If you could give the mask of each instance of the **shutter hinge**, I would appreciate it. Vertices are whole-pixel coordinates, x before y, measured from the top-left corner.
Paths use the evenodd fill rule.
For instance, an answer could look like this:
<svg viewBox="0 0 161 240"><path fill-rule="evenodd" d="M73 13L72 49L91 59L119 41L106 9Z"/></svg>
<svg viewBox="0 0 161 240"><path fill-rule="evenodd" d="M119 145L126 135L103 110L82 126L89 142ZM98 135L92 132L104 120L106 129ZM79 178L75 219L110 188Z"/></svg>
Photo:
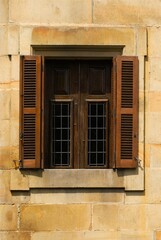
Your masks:
<svg viewBox="0 0 161 240"><path fill-rule="evenodd" d="M21 169L22 167L22 160L13 160L15 167L15 169L19 169L17 168Z"/></svg>
<svg viewBox="0 0 161 240"><path fill-rule="evenodd" d="M139 166L142 170L145 169L141 166L141 162L142 160L137 157L135 157L136 162L137 160L138 168Z"/></svg>
<svg viewBox="0 0 161 240"><path fill-rule="evenodd" d="M20 139L22 142L23 137L23 133L21 131L20 135Z"/></svg>

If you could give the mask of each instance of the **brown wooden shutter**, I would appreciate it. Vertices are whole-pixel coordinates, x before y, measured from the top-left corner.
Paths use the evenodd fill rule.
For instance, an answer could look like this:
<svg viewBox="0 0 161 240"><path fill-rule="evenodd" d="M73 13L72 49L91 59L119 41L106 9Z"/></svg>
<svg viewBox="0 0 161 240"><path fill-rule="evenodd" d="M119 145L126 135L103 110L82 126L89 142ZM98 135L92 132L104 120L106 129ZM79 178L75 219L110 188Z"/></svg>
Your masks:
<svg viewBox="0 0 161 240"><path fill-rule="evenodd" d="M115 154L114 152L115 160L115 168L133 168L137 167L138 147L138 58L134 57L118 56L114 61L114 67L115 71L114 76L115 76L114 83L114 87L115 91L114 94L115 122Z"/></svg>
<svg viewBox="0 0 161 240"><path fill-rule="evenodd" d="M20 91L20 147L20 153L21 167L26 168L40 168L41 152L41 56L22 56L21 59L21 68Z"/></svg>

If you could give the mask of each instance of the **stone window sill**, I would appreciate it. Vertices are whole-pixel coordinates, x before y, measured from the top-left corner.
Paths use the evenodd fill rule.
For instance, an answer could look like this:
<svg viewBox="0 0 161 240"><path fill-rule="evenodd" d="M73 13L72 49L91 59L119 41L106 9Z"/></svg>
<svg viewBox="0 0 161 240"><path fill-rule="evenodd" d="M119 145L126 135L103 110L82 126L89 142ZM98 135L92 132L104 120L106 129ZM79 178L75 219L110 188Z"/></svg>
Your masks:
<svg viewBox="0 0 161 240"><path fill-rule="evenodd" d="M33 188L123 188L128 191L144 190L144 172L142 169L138 169L118 170L115 171L111 169L53 169L48 169L44 170L11 170L11 181L10 190L15 191L27 191Z"/></svg>

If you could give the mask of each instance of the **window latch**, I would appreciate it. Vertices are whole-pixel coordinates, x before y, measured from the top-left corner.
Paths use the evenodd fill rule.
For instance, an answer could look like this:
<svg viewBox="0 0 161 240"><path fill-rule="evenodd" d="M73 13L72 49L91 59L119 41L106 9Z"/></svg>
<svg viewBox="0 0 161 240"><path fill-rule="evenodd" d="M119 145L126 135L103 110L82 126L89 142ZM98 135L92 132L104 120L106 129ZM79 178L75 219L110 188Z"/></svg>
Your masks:
<svg viewBox="0 0 161 240"><path fill-rule="evenodd" d="M135 157L136 162L137 160L138 168L139 166L142 170L145 169L141 166L141 162L142 160L137 157Z"/></svg>

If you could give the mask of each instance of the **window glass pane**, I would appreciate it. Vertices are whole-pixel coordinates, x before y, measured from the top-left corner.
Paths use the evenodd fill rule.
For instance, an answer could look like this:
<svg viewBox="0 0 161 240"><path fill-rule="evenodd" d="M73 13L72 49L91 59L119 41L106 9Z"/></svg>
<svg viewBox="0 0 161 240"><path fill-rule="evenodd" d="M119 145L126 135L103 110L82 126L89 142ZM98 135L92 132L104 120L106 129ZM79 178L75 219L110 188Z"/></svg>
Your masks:
<svg viewBox="0 0 161 240"><path fill-rule="evenodd" d="M93 103L88 103L88 165L91 166L104 166L106 163L105 158L106 160L106 103L104 102L91 102Z"/></svg>
<svg viewBox="0 0 161 240"><path fill-rule="evenodd" d="M70 103L58 102L51 102L52 113L51 120L51 143L52 141L51 148L51 165L54 166L69 166L70 164L70 125L71 117L70 108Z"/></svg>

